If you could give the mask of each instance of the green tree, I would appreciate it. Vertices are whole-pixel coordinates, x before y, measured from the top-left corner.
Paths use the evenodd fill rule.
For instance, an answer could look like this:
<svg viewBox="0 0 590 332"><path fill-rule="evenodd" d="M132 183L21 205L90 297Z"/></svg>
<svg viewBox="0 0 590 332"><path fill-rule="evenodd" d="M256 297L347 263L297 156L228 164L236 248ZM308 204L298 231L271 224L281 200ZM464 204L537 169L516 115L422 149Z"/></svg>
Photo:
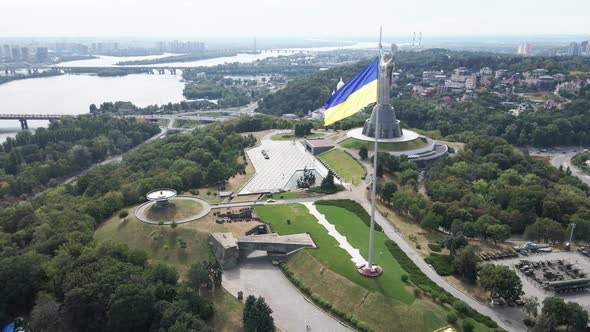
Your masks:
<svg viewBox="0 0 590 332"><path fill-rule="evenodd" d="M433 230L437 229L440 224L442 223L442 216L438 215L433 212L429 211L424 217L420 224L422 227Z"/></svg>
<svg viewBox="0 0 590 332"><path fill-rule="evenodd" d="M473 250L469 245L459 251L453 262L454 266L455 272L470 283L475 283L477 279L477 266L479 259L475 254Z"/></svg>
<svg viewBox="0 0 590 332"><path fill-rule="evenodd" d="M510 236L510 226L506 225L491 225L487 226L486 231L494 241L494 243L506 241Z"/></svg>
<svg viewBox="0 0 590 332"><path fill-rule="evenodd" d="M247 332L270 332L275 331L274 322L272 315L272 310L265 302L264 298L260 297L257 300L253 295L249 295L246 299L244 306L243 316L244 330Z"/></svg>
<svg viewBox="0 0 590 332"><path fill-rule="evenodd" d="M489 264L485 264L481 269L479 273L479 281L481 285L485 290L490 291L492 297L499 296L507 300L517 300L523 293L521 280L515 272L511 270L506 266L501 266Z"/></svg>
<svg viewBox="0 0 590 332"><path fill-rule="evenodd" d="M31 316L30 323L33 330L41 332L56 332L63 331L61 309L61 304L51 294L44 292L38 292L36 302L31 312Z"/></svg>
<svg viewBox="0 0 590 332"><path fill-rule="evenodd" d="M411 180L417 181L419 173L416 170L412 169L406 169L399 174L398 178L401 185L406 185Z"/></svg>
<svg viewBox="0 0 590 332"><path fill-rule="evenodd" d="M391 199L393 195L397 190L397 186L394 182L390 181L387 181L380 189L380 190L379 194L383 200L388 202L392 200Z"/></svg>
<svg viewBox="0 0 590 332"><path fill-rule="evenodd" d="M533 319L537 317L538 316L538 312L539 302L537 297L531 296L533 297L528 297L524 299L525 303L524 308L523 308L526 314L527 313L529 319Z"/></svg>
<svg viewBox="0 0 590 332"><path fill-rule="evenodd" d="M255 331L256 325L256 310L255 306L256 302L256 297L252 295L248 295L246 299L244 304L243 315L243 323L245 331Z"/></svg>
<svg viewBox="0 0 590 332"><path fill-rule="evenodd" d="M203 263L199 264L192 264L187 273L187 285L193 289L193 290L198 291L201 286L209 281L209 271L206 267L206 264Z"/></svg>
<svg viewBox="0 0 590 332"><path fill-rule="evenodd" d="M360 148L359 153L358 153L360 158L363 160L369 159L368 158L368 150L366 146L364 145L363 144Z"/></svg>
<svg viewBox="0 0 590 332"><path fill-rule="evenodd" d="M155 299L150 288L145 285L139 284L128 284L121 285L116 289L111 298L109 303L108 320L108 325L112 331L135 331L139 332L148 330L152 318Z"/></svg>
<svg viewBox="0 0 590 332"><path fill-rule="evenodd" d="M334 174L330 169L327 175L322 181L320 186L322 190L331 190L335 188L334 178Z"/></svg>
<svg viewBox="0 0 590 332"><path fill-rule="evenodd" d="M449 249L450 255L451 256L455 256L458 250L467 245L468 243L467 239L465 237L462 233L458 232L457 232L452 235L447 237L444 244Z"/></svg>
<svg viewBox="0 0 590 332"><path fill-rule="evenodd" d="M587 329L588 319L588 312L579 304L575 302L568 302L566 305L566 309L567 315L565 321L567 326L567 330L578 332L584 331Z"/></svg>

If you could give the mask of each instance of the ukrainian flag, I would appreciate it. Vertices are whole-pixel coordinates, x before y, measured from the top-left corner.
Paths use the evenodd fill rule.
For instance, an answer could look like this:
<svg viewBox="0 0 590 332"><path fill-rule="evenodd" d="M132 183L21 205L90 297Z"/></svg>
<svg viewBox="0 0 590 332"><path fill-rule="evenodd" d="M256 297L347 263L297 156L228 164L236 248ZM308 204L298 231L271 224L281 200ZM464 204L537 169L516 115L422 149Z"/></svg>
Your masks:
<svg viewBox="0 0 590 332"><path fill-rule="evenodd" d="M377 101L378 79L378 57L375 60L343 86L324 103L325 110L324 123L325 126L332 124L335 122L350 116L356 113L368 105Z"/></svg>

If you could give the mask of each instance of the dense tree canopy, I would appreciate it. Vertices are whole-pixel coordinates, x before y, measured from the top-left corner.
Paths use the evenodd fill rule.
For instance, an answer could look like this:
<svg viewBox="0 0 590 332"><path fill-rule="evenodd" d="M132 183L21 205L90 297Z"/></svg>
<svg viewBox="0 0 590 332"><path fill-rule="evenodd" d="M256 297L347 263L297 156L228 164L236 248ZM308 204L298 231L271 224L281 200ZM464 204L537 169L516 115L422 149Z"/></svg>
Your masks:
<svg viewBox="0 0 590 332"><path fill-rule="evenodd" d="M118 119L107 116L94 117L89 115L72 118L67 117L57 121L51 122L48 128L38 128L34 133L27 131L20 131L15 138L7 138L6 142L2 143L0 150L0 197L12 196L30 193L44 186L54 185L57 178L72 175L94 163L101 162L110 156L124 152L144 141L158 132L159 128L154 124L136 121L132 119Z"/></svg>
<svg viewBox="0 0 590 332"><path fill-rule="evenodd" d="M579 180L560 171L541 161L527 157L526 152L513 148L500 138L468 136L465 151L453 158L449 158L432 165L426 173L426 186L429 196L437 207L435 212L444 217L441 226L450 231L452 225L468 237L479 237L485 240L504 241L513 232L523 232L527 226L533 225L529 233L531 239L563 240L563 232L570 221L584 219L590 206L588 195L589 189Z"/></svg>
<svg viewBox="0 0 590 332"><path fill-rule="evenodd" d="M92 238L93 231L101 223L123 207L143 201L146 190L164 186L180 190L221 183L230 177L244 170L243 148L256 142L253 136L235 133L236 128L248 129L273 123L258 117L221 124L214 124L187 134L170 135L165 138L146 143L126 156L122 162L96 167L78 179L75 184L63 186L32 199L0 210L0 284L0 326L14 316L26 315L32 310L37 326L43 326L42 320L50 318L55 324L55 331L111 331L183 330L210 331L205 322L212 316L212 306L190 288L200 283L197 276L189 285L178 284L178 275L175 270L163 265L148 263L146 253L110 243L98 244ZM208 264L208 285L220 287L221 269L215 264Z"/></svg>

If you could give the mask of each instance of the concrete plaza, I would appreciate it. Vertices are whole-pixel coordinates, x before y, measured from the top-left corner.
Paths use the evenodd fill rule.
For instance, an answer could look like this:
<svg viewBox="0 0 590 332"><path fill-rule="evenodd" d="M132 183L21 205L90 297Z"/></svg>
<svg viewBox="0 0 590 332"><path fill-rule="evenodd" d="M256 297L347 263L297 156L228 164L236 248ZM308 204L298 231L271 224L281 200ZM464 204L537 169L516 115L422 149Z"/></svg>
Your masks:
<svg viewBox="0 0 590 332"><path fill-rule="evenodd" d="M286 187L294 173L305 168L314 169L318 172L320 176L325 177L328 172L327 168L318 161L311 153L307 152L302 144L298 141L272 141L270 137L285 131L273 131L262 138L260 145L247 151L249 157L255 169L255 175L242 189L238 194L247 194L269 192L276 192L282 189L291 189ZM316 179L319 183L321 179Z"/></svg>

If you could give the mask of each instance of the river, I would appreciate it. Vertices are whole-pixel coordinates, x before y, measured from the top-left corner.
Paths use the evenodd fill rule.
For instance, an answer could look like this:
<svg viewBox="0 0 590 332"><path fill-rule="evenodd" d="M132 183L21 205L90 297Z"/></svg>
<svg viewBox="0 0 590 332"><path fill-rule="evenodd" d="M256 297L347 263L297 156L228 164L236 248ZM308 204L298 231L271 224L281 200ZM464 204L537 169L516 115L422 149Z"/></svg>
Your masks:
<svg viewBox="0 0 590 332"><path fill-rule="evenodd" d="M66 75L43 78L19 80L0 85L0 113L19 114L70 114L74 115L88 113L90 103L98 105L104 102L113 101L129 101L138 106L144 106L185 100L182 93L184 86L181 75L153 75L138 74L119 77L100 77L93 75ZM182 63L173 63L159 64L153 66L213 66L229 62L251 62L273 56L279 56L277 52L265 52L258 54L241 54L231 57L226 57ZM109 67L121 61L152 59L171 55L171 53L157 56L131 57L118 57L104 56L94 59L82 60L60 63L59 66L80 67ZM8 137L14 136L20 129L20 123L15 120L0 120L0 143ZM28 121L30 129L47 125L48 121Z"/></svg>
<svg viewBox="0 0 590 332"><path fill-rule="evenodd" d="M179 102L185 99L182 94L184 85L181 75L157 75L138 74L119 77L100 77L93 75L66 75L42 78L19 80L0 85L0 113L17 114L70 114L74 115L88 113L90 103L98 105L104 102L115 101L129 101L138 106ZM319 52L350 48L358 48L361 44L348 46L289 49L278 51L263 51L257 54L238 54L234 56L187 62L166 63L150 65L150 67L161 67L174 66L185 67L214 66L232 62L248 63L267 58L285 55L285 51ZM58 64L63 67L111 67L122 61L153 59L173 55L173 53L153 56L123 57L101 56L95 59L71 61ZM20 123L16 120L0 120L0 143L8 137L13 136L20 130ZM48 125L46 121L28 121L30 129Z"/></svg>

